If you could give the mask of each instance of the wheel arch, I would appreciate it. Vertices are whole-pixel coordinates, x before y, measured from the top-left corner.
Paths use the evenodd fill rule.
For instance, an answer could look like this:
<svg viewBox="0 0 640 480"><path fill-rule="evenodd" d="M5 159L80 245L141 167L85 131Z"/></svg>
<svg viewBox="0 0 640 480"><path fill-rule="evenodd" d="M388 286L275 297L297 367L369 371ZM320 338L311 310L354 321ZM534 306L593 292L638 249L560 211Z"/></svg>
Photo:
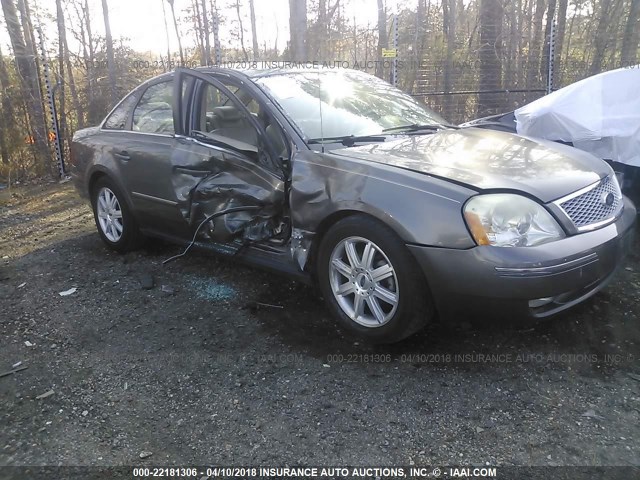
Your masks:
<svg viewBox="0 0 640 480"><path fill-rule="evenodd" d="M324 237L331 227L341 220L345 218L358 215L366 217L382 223L396 233L401 240L405 241L405 231L397 222L391 221L389 215L376 209L359 209L351 207L334 211L323 218L318 224L315 230L307 262L307 269L310 269L315 278L318 251Z"/></svg>
<svg viewBox="0 0 640 480"><path fill-rule="evenodd" d="M91 174L87 183L87 192L89 196L91 196L95 187L95 185L99 179L104 177L108 177L107 173L101 170L94 170Z"/></svg>
<svg viewBox="0 0 640 480"><path fill-rule="evenodd" d="M93 191L97 182L102 178L106 178L115 184L122 193L126 202L128 207L135 217L137 216L130 197L122 182L118 181L117 177L113 175L105 168L97 164L94 169L90 172L87 183L87 192L92 203L93 201Z"/></svg>
<svg viewBox="0 0 640 480"><path fill-rule="evenodd" d="M389 330L386 323L382 326L383 330L370 336L374 341L383 343L394 342L414 333L434 318L437 313L430 287L424 271L419 266L411 250L407 248L406 241L393 226L392 222L386 222L384 216L377 216L373 212L354 209L344 209L333 212L322 219L314 235L308 266L313 264L312 276L332 311L336 310L339 319L346 319L349 314L341 307L331 295L331 287L327 275L331 248L335 239L346 238L344 234L358 235L359 230L363 232L360 236L374 243L383 254L388 255L394 269L399 268L398 279L408 289L403 305L398 322ZM346 219L352 219L347 230L341 226L341 231L331 234L331 228ZM361 326L354 326L360 334L371 333ZM331 245L321 245L327 237L331 237ZM375 226L382 224L385 228Z"/></svg>

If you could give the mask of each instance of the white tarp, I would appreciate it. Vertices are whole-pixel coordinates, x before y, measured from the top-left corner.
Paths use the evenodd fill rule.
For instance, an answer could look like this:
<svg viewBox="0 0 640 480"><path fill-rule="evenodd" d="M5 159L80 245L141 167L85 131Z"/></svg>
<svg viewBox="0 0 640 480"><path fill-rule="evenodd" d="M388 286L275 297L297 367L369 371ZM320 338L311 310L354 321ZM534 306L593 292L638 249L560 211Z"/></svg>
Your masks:
<svg viewBox="0 0 640 480"><path fill-rule="evenodd" d="M593 76L556 91L514 111L518 134L556 141L572 142L575 147L589 152L601 158L640 167L640 65L632 67L622 68Z"/></svg>

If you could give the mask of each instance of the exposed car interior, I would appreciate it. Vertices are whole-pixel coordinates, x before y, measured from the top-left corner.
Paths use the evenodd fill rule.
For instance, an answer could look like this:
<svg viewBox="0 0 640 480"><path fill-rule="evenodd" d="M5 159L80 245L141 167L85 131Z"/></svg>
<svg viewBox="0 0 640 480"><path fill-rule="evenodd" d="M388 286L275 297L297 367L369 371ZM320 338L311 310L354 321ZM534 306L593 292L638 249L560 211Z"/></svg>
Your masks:
<svg viewBox="0 0 640 480"><path fill-rule="evenodd" d="M199 130L215 140L224 141L229 138L258 148L258 133L246 113L237 108L229 98L212 84L206 84L200 101ZM287 155L286 143L279 126L275 124L271 116L244 90L233 86L228 86L263 127L276 152L281 156Z"/></svg>

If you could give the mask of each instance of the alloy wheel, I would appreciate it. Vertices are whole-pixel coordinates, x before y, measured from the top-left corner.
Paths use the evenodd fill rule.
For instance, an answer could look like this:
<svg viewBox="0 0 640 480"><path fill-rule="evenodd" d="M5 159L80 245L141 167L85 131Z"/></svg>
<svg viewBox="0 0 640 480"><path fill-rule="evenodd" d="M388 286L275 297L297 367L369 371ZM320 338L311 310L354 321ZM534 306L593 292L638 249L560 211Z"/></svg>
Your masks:
<svg viewBox="0 0 640 480"><path fill-rule="evenodd" d="M355 322L363 326L372 328L381 326L390 321L398 308L399 300L399 287L396 273L392 264L384 252L373 242L363 237L349 237L340 241L334 248L330 258L329 277L332 292L338 304L344 313Z"/></svg>
<svg viewBox="0 0 640 480"><path fill-rule="evenodd" d="M122 236L124 227L123 224L122 210L119 202L116 196L112 190L106 187L102 187L98 193L96 206L98 221L103 234L110 241L114 243L118 242Z"/></svg>

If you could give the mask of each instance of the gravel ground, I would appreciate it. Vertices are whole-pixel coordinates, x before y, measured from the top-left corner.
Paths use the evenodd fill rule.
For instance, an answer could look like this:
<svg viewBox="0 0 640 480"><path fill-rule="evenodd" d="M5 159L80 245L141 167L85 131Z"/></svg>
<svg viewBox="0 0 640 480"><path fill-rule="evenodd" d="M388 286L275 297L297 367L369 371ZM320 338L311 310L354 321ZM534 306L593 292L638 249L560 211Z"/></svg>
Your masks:
<svg viewBox="0 0 640 480"><path fill-rule="evenodd" d="M18 363L29 368L0 378L0 466L47 465L324 465L640 465L640 258L638 245L613 283L602 293L562 317L527 330L494 326L447 328L435 325L398 345L375 347L360 343L335 326L313 288L197 251L164 267L161 262L182 249L154 241L138 252L123 256L108 252L99 240L89 209L69 185L47 184L0 193L0 373ZM60 292L77 289L64 297Z"/></svg>

